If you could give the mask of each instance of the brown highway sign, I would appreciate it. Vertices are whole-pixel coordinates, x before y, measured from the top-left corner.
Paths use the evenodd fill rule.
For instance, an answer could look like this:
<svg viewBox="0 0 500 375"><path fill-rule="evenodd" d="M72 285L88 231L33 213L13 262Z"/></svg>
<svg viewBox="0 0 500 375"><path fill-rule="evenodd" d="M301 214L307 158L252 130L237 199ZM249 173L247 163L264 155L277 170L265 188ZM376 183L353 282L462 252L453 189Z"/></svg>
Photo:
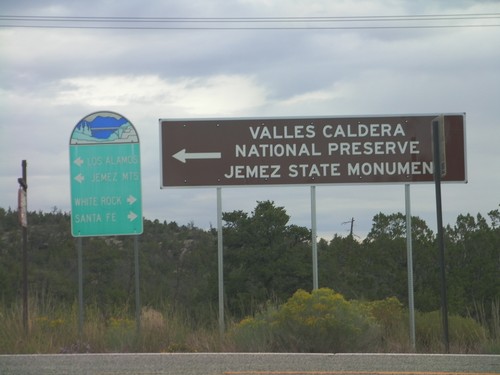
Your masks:
<svg viewBox="0 0 500 375"><path fill-rule="evenodd" d="M433 181L432 131L431 122L438 114L417 115L305 118L247 118L225 119L160 119L161 177L161 187L223 186L301 184L306 185L352 183L420 183ZM446 162L446 174L442 178L442 182L466 182L465 131L465 114L444 114L443 140Z"/></svg>

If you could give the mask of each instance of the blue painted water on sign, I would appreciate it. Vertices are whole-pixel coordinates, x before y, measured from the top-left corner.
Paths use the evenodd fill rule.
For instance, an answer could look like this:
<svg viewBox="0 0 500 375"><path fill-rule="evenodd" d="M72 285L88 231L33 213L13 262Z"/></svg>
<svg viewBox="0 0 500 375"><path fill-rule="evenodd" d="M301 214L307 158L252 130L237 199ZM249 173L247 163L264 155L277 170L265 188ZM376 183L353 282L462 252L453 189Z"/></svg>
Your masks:
<svg viewBox="0 0 500 375"><path fill-rule="evenodd" d="M107 143L138 143L139 141L136 130L130 122L125 118L115 113L110 113L100 112L99 116L95 114L87 116L83 119L75 126L70 139L70 143L75 145L80 144Z"/></svg>

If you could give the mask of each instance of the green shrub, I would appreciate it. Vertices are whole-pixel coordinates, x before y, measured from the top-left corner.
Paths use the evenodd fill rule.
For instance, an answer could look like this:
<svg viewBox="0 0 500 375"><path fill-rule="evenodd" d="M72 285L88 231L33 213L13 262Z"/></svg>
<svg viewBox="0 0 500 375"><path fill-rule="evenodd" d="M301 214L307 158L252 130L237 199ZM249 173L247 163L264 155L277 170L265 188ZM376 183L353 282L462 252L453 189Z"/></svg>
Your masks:
<svg viewBox="0 0 500 375"><path fill-rule="evenodd" d="M374 320L364 313L362 307L357 304L347 301L342 295L324 287L309 293L302 290L297 291L278 312L277 316L280 329L279 336L281 343L285 349L303 352L337 352L356 351L365 349L379 333Z"/></svg>
<svg viewBox="0 0 500 375"><path fill-rule="evenodd" d="M408 321L408 313L404 308L402 303L395 297L390 297L383 300L368 302L365 305L369 313L381 327L381 335L380 350L387 352L404 352L411 351L409 336Z"/></svg>
<svg viewBox="0 0 500 375"><path fill-rule="evenodd" d="M255 318L247 318L242 321L234 328L233 332L238 349L253 350L260 350L266 348L272 351L305 352L341 352L365 350L379 340L380 330L374 319L369 316L361 304L348 302L341 294L336 293L330 289L324 288L309 293L303 290L299 290L284 304L276 311L269 311L257 314ZM243 348L239 347L246 338ZM253 347L257 344L261 347Z"/></svg>
<svg viewBox="0 0 500 375"><path fill-rule="evenodd" d="M448 324L450 352L455 353L476 353L481 352L481 347L487 340L486 330L481 325L471 318L466 318L452 314L448 319ZM416 326L417 350L424 352L444 352L443 339L443 330L441 320L441 315L439 311L435 311L428 313L416 313Z"/></svg>
<svg viewBox="0 0 500 375"><path fill-rule="evenodd" d="M247 317L242 320L231 329L229 333L230 339L234 342L237 351L246 352L251 352L255 351L264 352L269 352L274 350L275 334L274 329L275 325L273 316L276 312L276 308L269 307L268 310L256 315L255 317Z"/></svg>

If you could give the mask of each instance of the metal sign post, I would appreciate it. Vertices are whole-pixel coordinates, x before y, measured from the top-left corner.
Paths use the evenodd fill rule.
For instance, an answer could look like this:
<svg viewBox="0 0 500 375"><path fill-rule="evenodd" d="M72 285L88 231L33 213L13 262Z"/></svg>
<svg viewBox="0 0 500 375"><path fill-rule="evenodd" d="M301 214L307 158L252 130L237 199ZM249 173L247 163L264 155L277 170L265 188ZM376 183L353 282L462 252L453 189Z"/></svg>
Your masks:
<svg viewBox="0 0 500 375"><path fill-rule="evenodd" d="M221 187L217 187L217 212L218 254L218 287L219 315L219 328L220 336L222 337L224 333L225 329L224 296L224 283L223 260L223 237L222 214L222 196Z"/></svg>
<svg viewBox="0 0 500 375"><path fill-rule="evenodd" d="M78 270L78 290L79 312L78 328L80 340L84 339L83 338L83 322L84 318L83 301L83 254L82 237L77 237L77 248Z"/></svg>
<svg viewBox="0 0 500 375"><path fill-rule="evenodd" d="M407 255L407 267L408 287L409 317L410 339L412 350L415 351L416 349L415 322L414 299L414 286L413 273L412 228L411 208L410 189L410 184L405 184L405 201L406 223L406 233Z"/></svg>
<svg viewBox="0 0 500 375"><path fill-rule="evenodd" d="M444 239L442 215L442 207L441 186L442 176L443 172L447 172L447 169L443 170L442 166L446 164L446 160L442 160L441 149L441 143L444 142L442 135L443 131L440 129L444 128L444 118L441 116L432 121L432 128L434 152L434 174L436 201L437 225L437 237L439 252L440 273L441 285L441 311L443 335L443 343L447 354L449 351L449 340L448 317L446 281L445 258Z"/></svg>
<svg viewBox="0 0 500 375"><path fill-rule="evenodd" d="M134 248L135 278L135 307L136 329L136 334L138 335L140 334L141 326L140 316L141 314L140 289L139 260L139 237L137 234L134 238Z"/></svg>
<svg viewBox="0 0 500 375"><path fill-rule="evenodd" d="M312 260L313 282L313 290L317 290L319 286L318 275L318 264L317 241L317 237L316 204L316 189L315 185L310 187L311 199L311 222L312 244Z"/></svg>

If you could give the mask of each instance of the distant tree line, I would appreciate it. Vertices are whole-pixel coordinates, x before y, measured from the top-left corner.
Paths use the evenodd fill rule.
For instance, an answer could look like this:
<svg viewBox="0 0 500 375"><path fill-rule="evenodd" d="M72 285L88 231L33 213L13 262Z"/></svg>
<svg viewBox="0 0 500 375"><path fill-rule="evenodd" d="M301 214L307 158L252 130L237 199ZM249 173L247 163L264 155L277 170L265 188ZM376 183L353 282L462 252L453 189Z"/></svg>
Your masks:
<svg viewBox="0 0 500 375"><path fill-rule="evenodd" d="M309 229L291 224L286 210L270 201L258 202L253 212L234 211L224 213L224 275L226 312L233 318L238 319L258 311L268 302L284 302L299 289L312 290L311 234ZM205 230L193 226L144 219L144 232L140 237L140 281L142 306L166 306L187 314L195 321L201 323L212 323L217 313L218 290L217 279L217 234L215 229ZM335 235L331 241L320 239L318 243L319 285L334 290L347 298L368 301L394 297L407 305L408 295L405 216L401 213L389 214L378 213L373 219L372 229L363 241L350 236ZM486 216L465 214L457 217L456 224L445 228L446 263L449 309L451 313L489 318L492 313L490 306L498 306L500 298L500 213L496 208ZM78 293L76 242L70 233L70 215L54 208L51 212L29 212L29 283L30 297L42 302L47 300L69 304L75 303ZM129 236L83 238L84 299L86 304L96 303L106 315L118 307L134 307L134 273L133 238ZM438 253L434 232L418 217L412 219L415 309L424 312L440 309L440 293ZM0 208L0 306L8 306L19 301L22 289L21 234L16 210Z"/></svg>

